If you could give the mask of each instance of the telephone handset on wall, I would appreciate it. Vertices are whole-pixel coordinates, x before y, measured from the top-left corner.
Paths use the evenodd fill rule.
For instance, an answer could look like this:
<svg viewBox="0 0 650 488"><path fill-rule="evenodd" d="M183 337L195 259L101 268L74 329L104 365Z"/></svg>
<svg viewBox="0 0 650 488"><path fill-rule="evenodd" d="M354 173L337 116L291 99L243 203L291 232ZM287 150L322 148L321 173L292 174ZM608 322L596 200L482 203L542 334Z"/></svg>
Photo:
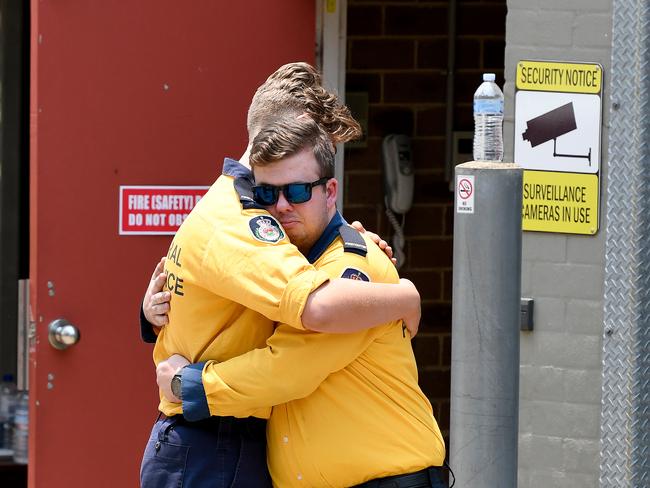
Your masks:
<svg viewBox="0 0 650 488"><path fill-rule="evenodd" d="M387 206L393 213L403 214L409 211L413 198L414 179L410 140L408 136L404 135L391 134L385 137L382 144L382 151L384 170L386 201Z"/></svg>
<svg viewBox="0 0 650 488"><path fill-rule="evenodd" d="M382 154L384 173L386 214L394 230L392 244L394 255L397 260L398 269L404 264L405 256L403 249L405 244L403 230L405 222L405 213L409 211L412 204L414 185L414 176L410 140L406 135L391 134L385 137L382 144ZM397 218L395 212L402 215L401 224Z"/></svg>

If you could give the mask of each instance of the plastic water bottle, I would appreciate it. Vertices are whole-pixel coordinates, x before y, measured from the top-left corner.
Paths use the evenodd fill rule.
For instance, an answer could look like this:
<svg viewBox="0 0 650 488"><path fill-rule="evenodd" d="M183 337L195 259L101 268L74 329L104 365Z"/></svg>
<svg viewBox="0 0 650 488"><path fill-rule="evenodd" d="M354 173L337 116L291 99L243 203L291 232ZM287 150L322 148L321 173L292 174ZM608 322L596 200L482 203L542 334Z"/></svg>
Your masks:
<svg viewBox="0 0 650 488"><path fill-rule="evenodd" d="M483 82L476 91L474 95L473 108L475 126L473 148L473 157L475 161L503 161L503 138L502 129L504 109L504 97L500 88L495 84L495 73L484 73Z"/></svg>
<svg viewBox="0 0 650 488"><path fill-rule="evenodd" d="M5 374L0 385L0 448L8 449L12 449L13 429L15 407L17 400L17 396L16 387L13 381L13 376L10 374Z"/></svg>
<svg viewBox="0 0 650 488"><path fill-rule="evenodd" d="M28 464L28 449L29 427L28 419L29 413L29 401L27 392L21 392L18 396L18 400L16 404L14 419L13 444L14 455L13 456L14 462L18 464Z"/></svg>

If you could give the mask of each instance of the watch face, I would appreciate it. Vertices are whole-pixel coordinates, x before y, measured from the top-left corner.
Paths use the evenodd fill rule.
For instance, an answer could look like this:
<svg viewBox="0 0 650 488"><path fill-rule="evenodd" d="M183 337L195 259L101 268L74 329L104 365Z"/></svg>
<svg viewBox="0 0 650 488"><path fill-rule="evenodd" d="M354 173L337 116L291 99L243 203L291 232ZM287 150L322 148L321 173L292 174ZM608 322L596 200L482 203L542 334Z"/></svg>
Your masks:
<svg viewBox="0 0 650 488"><path fill-rule="evenodd" d="M177 374L172 379L171 384L171 388L172 392L177 398L181 399L182 392L181 383L181 375Z"/></svg>

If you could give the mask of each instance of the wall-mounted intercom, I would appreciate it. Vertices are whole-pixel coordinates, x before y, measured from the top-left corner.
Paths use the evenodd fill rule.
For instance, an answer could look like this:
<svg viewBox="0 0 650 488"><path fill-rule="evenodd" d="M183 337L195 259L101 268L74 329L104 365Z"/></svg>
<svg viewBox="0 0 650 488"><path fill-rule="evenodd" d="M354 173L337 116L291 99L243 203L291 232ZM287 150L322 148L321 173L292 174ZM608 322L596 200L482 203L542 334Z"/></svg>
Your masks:
<svg viewBox="0 0 650 488"><path fill-rule="evenodd" d="M394 229L392 245L398 268L402 266L405 260L403 227L405 222L405 213L409 211L413 202L414 180L414 172L410 139L407 135L390 134L384 138L382 145L382 155L384 174L384 182L386 214ZM395 214L402 214L401 224Z"/></svg>

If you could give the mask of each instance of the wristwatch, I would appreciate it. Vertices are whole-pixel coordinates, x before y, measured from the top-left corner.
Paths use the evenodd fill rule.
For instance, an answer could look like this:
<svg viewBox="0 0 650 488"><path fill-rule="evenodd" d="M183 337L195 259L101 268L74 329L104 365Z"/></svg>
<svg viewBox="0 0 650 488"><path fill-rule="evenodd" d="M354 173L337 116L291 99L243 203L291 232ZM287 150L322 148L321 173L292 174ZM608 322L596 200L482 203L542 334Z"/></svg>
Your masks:
<svg viewBox="0 0 650 488"><path fill-rule="evenodd" d="M182 400L182 375L179 371L179 373L175 374L172 379L171 382L171 388L172 392L178 399Z"/></svg>

